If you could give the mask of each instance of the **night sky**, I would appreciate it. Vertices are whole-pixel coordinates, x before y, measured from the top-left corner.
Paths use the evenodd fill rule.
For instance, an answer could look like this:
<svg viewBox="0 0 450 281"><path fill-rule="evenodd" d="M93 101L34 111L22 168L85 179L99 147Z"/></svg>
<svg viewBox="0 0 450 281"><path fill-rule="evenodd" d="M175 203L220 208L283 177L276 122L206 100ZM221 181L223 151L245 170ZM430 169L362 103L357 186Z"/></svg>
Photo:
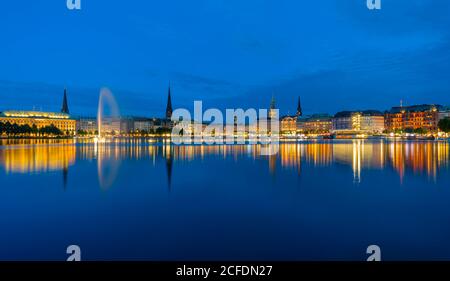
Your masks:
<svg viewBox="0 0 450 281"><path fill-rule="evenodd" d="M172 85L173 106L191 108L194 100L204 100L204 107L231 108L268 108L273 93L282 114L295 113L297 97L301 96L304 113L334 113L341 110L368 109L384 110L398 105L402 99L406 105L432 103L450 105L450 0L382 0L382 10L367 10L366 0L272 0L189 0L141 1L81 0L82 11L71 11L66 8L66 0L46 0L42 1L1 1L0 13L0 110L21 109L60 110L64 86L68 88L69 106L74 115L95 115L100 87L108 87L116 95L122 115L164 116L169 80Z"/></svg>

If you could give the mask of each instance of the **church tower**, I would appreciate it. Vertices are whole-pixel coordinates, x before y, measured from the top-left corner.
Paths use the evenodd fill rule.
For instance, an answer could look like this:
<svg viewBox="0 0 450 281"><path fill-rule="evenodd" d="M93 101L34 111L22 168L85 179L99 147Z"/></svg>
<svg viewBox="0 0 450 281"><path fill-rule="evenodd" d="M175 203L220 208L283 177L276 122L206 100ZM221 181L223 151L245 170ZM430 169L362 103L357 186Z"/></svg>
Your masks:
<svg viewBox="0 0 450 281"><path fill-rule="evenodd" d="M269 112L269 118L272 119L276 117L275 108L276 110L276 104L275 99L273 94L272 96Z"/></svg>
<svg viewBox="0 0 450 281"><path fill-rule="evenodd" d="M165 115L166 119L171 119L173 110L172 108L171 95L171 91L170 84L169 82L168 94L168 98L167 102L166 113Z"/></svg>
<svg viewBox="0 0 450 281"><path fill-rule="evenodd" d="M301 117L303 114L302 110L300 97L298 97L297 111L296 114L297 117Z"/></svg>
<svg viewBox="0 0 450 281"><path fill-rule="evenodd" d="M62 107L61 112L67 114L69 114L69 111L67 99L67 93L66 89L64 89L64 93Z"/></svg>

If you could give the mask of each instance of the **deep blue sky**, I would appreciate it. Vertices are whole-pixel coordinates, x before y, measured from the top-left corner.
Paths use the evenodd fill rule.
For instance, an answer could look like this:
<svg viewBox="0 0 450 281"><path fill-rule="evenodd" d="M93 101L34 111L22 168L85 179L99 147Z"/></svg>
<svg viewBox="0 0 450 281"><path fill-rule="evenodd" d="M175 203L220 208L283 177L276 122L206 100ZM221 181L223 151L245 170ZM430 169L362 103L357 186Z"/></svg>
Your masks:
<svg viewBox="0 0 450 281"><path fill-rule="evenodd" d="M398 104L402 98L406 104L427 103L450 104L450 0L382 0L382 8L379 12L366 9L366 0L273 0L191 0L143 1L82 0L82 11L68 11L65 0L40 1L2 1L0 10L0 109L27 109L60 110L63 87L68 86L70 110L75 114L95 114L100 87L108 86L117 97L122 114L160 116L164 114L168 82L172 82L174 107L191 107L194 99L203 100L206 107L267 107L274 92L281 113L294 113L297 96L301 96L305 113L328 112L353 109L387 109Z"/></svg>

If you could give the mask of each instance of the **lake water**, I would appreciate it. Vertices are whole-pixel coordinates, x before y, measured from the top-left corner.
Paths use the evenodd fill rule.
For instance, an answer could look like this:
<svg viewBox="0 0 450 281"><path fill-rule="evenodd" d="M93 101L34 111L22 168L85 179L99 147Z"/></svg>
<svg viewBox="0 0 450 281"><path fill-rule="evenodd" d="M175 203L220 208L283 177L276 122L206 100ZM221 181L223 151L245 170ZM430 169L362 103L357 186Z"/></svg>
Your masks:
<svg viewBox="0 0 450 281"><path fill-rule="evenodd" d="M316 141L283 143L277 156L262 156L258 145L178 146L143 139L118 141L97 145L88 141L24 141L0 140L0 260L66 260L66 247L75 244L80 246L83 260L361 260L367 259L366 248L373 244L380 246L383 260L450 260L450 144L446 142L394 142L383 140Z"/></svg>

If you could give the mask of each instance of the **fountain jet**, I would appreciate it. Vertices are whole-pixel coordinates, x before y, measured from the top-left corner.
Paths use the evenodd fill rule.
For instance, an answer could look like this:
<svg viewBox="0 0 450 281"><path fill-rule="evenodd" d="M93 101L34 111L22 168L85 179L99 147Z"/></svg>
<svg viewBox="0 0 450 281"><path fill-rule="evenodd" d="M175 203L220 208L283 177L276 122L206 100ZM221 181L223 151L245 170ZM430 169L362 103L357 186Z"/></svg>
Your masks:
<svg viewBox="0 0 450 281"><path fill-rule="evenodd" d="M100 92L98 108L97 116L98 132L98 140L102 139L102 124L104 116L104 107L105 101L108 106L109 106L110 114L111 116L118 117L119 115L119 109L116 101L113 95L110 90L106 88L102 88Z"/></svg>

